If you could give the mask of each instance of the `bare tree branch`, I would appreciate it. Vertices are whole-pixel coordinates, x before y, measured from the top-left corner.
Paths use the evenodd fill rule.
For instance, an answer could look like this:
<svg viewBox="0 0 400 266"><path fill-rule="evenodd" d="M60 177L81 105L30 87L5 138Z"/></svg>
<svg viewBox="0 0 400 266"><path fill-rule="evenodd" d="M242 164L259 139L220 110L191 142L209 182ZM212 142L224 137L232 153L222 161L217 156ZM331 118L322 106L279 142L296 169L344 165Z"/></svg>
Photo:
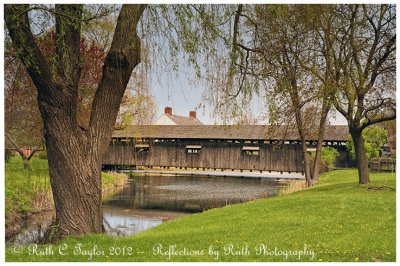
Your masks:
<svg viewBox="0 0 400 266"><path fill-rule="evenodd" d="M32 79L38 90L42 90L44 94L51 94L50 88L54 88L54 79L50 69L49 64L41 52L36 43L30 27L27 10L29 9L29 5L5 5L4 7L5 21L11 37L15 46L17 49L17 54L26 67Z"/></svg>

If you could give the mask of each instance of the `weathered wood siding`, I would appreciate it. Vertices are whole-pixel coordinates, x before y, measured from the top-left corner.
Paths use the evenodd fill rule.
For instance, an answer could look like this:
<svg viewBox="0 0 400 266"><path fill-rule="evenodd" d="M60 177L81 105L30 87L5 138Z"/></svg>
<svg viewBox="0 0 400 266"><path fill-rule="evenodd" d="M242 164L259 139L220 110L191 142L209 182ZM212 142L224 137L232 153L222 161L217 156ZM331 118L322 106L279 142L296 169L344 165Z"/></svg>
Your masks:
<svg viewBox="0 0 400 266"><path fill-rule="evenodd" d="M221 141L197 140L180 140L182 141L149 142L149 152L136 152L133 143L118 143L110 145L108 152L103 161L103 165L128 166L146 166L199 168L251 170L294 172L303 172L302 156L301 149L299 144L287 144L283 145L267 143L240 143ZM247 155L242 153L242 146L252 146L259 147L259 155ZM186 145L202 145L200 154L193 154L187 153Z"/></svg>

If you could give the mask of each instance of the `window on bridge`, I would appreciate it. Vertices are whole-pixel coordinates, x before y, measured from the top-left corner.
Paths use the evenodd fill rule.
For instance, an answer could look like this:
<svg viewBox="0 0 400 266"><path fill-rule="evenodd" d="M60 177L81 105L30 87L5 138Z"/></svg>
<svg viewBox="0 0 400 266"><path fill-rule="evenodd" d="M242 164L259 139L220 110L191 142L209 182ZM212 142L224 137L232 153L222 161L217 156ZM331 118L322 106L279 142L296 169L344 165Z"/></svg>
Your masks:
<svg viewBox="0 0 400 266"><path fill-rule="evenodd" d="M242 149L242 154L245 155L255 156L259 156L260 152L259 154L259 147L251 146L243 146Z"/></svg>
<svg viewBox="0 0 400 266"><path fill-rule="evenodd" d="M200 154L201 150L201 145L187 145L186 148L187 153L190 154Z"/></svg>
<svg viewBox="0 0 400 266"><path fill-rule="evenodd" d="M138 152L149 152L149 144L136 144L135 147L135 151Z"/></svg>

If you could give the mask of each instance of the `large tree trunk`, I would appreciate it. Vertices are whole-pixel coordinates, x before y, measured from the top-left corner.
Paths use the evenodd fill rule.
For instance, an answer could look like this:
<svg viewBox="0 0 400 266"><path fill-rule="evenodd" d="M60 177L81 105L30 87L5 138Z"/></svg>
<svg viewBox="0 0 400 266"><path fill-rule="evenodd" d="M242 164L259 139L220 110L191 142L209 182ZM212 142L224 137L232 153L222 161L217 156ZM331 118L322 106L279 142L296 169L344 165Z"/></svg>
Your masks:
<svg viewBox="0 0 400 266"><path fill-rule="evenodd" d="M49 240L55 242L67 236L102 232L103 227L102 222L101 168L102 158L108 146L113 130L120 104L131 74L133 70L140 62L140 41L136 30L139 20L145 9L146 5L123 5L119 15L111 46L103 66L103 75L95 94L88 129L83 129L77 122L77 109L78 87L80 76L80 26L79 22L82 15L82 7L78 5L56 5L56 53L57 57L56 74L49 61L43 56L37 45L30 29L30 24L27 12L29 5L5 5L5 17L7 26L14 45L19 52L18 55L26 67L38 91L38 97L39 109L44 123L46 147L48 155L50 178L56 210L56 219L48 236Z"/></svg>
<svg viewBox="0 0 400 266"><path fill-rule="evenodd" d="M76 113L76 107L77 103L74 96L73 83L70 79L65 78L59 80L54 86L46 89L54 93L46 94L43 89L38 88L38 97L39 109L43 120L45 141L46 142L50 179L56 212L56 218L46 236L44 242L57 242L67 236L78 236L83 234L103 232L102 217L101 170L102 150L98 143L103 136L102 134L91 134L89 130L84 130L77 124Z"/></svg>
<svg viewBox="0 0 400 266"><path fill-rule="evenodd" d="M65 237L71 235L80 235L90 233L99 233L103 232L101 202L102 204L101 183L101 158L98 148L92 144L91 138L86 132L82 132L79 128L73 128L65 125L62 120L54 119L45 121L46 129L45 135L48 157L50 178L56 211L56 219L53 225L54 230L47 235L46 241L56 242Z"/></svg>
<svg viewBox="0 0 400 266"><path fill-rule="evenodd" d="M354 144L355 152L358 170L359 178L359 184L369 184L370 180L369 177L368 166L368 162L366 154L366 152L364 144L364 139L362 135L362 132L354 130L349 133L351 134Z"/></svg>

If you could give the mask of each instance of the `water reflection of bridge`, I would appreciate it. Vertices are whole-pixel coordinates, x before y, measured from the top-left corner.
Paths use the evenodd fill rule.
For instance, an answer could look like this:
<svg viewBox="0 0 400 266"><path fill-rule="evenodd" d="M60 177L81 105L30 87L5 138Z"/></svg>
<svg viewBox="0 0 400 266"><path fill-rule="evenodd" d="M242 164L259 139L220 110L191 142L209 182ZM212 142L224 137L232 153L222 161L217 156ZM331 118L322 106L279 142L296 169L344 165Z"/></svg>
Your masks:
<svg viewBox="0 0 400 266"><path fill-rule="evenodd" d="M179 176L161 176L153 175L151 176L136 176L128 180L124 187L107 199L104 206L108 210L112 209L113 213L119 215L114 208L116 207L124 212L131 210L135 216L158 217L168 220L184 213L200 212L207 209L224 206L228 204L232 204L244 202L260 198L265 198L278 195L280 190L286 187L287 183L283 182L278 182L267 179L234 178L215 176L211 178L207 177Z"/></svg>
<svg viewBox="0 0 400 266"><path fill-rule="evenodd" d="M147 125L149 126L129 126L123 130L115 131L107 153L103 161L105 167L125 168L129 167L133 168L139 166L151 168L156 167L165 168L172 167L183 169L191 169L202 170L206 169L237 170L292 172L303 172L303 160L298 133L295 129L289 129L284 126L261 126L255 125L227 126L196 125L192 126ZM347 126L327 126L324 141L324 146L335 147L340 153L335 165L340 168L354 166L345 145L349 135ZM307 138L307 144L310 149L316 147L316 135L310 134Z"/></svg>

